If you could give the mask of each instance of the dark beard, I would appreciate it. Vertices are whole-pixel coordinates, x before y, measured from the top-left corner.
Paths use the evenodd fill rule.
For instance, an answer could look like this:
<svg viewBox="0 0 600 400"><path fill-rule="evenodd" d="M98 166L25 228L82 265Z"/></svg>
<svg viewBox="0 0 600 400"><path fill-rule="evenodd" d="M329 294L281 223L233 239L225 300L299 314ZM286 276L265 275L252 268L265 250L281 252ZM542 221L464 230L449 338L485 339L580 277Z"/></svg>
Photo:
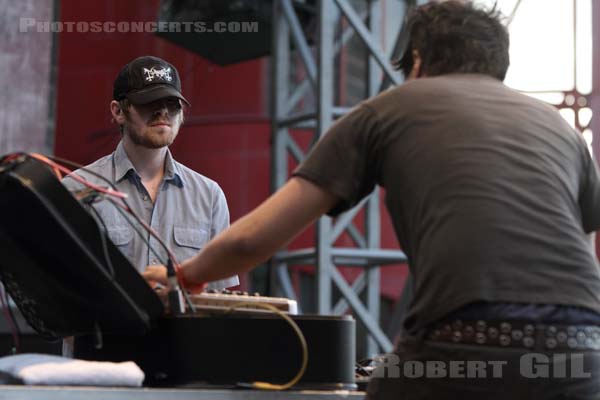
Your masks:
<svg viewBox="0 0 600 400"><path fill-rule="evenodd" d="M174 134L168 135L144 135L137 132L132 132L127 130L125 134L127 134L133 143L139 146L144 147L150 149L158 149L172 144L174 138Z"/></svg>

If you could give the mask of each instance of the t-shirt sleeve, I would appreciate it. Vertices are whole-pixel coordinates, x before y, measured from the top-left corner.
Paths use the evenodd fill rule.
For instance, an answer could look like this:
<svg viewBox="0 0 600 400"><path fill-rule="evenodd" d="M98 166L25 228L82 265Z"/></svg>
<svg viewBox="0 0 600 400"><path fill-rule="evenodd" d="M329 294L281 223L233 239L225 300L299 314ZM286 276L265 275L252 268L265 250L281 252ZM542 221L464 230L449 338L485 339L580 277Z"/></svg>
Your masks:
<svg viewBox="0 0 600 400"><path fill-rule="evenodd" d="M586 233L589 233L600 229L600 182L598 168L595 161L592 158L590 154L586 150L586 159L582 185L579 199L579 203L581 211L583 227Z"/></svg>
<svg viewBox="0 0 600 400"><path fill-rule="evenodd" d="M319 141L303 163L298 166L292 175L306 179L336 195L340 200L327 214L331 216L335 216L351 208L372 191L378 179L378 164L377 147L375 138L378 127L378 121L375 113L369 106L362 104L336 122Z"/></svg>

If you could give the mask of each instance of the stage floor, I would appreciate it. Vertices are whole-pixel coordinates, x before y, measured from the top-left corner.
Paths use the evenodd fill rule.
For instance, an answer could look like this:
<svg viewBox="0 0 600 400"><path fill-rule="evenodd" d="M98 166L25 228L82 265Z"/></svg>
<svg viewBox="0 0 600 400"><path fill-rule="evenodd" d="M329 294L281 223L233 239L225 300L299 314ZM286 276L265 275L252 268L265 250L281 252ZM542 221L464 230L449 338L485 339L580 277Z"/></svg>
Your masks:
<svg viewBox="0 0 600 400"><path fill-rule="evenodd" d="M90 400L176 400L335 400L350 399L355 400L362 399L366 393L358 391L283 391L279 392L271 391L246 390L186 389L131 388L78 387L70 386L22 386L0 385L0 400L79 400L83 399Z"/></svg>

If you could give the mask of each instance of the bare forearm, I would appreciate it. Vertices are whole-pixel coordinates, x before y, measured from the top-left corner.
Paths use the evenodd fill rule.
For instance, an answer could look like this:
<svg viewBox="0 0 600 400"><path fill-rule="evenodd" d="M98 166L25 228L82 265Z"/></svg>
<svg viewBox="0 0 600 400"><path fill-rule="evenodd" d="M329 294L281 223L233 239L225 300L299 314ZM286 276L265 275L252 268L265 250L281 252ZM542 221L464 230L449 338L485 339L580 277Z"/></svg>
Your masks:
<svg viewBox="0 0 600 400"><path fill-rule="evenodd" d="M205 282L220 279L247 271L266 260L280 248L284 246L316 219L332 207L337 200L333 195L300 178L293 178L282 189L249 214L234 223L231 227L220 234L200 253L184 263L182 272L185 279L190 282Z"/></svg>
<svg viewBox="0 0 600 400"><path fill-rule="evenodd" d="M183 263L183 275L186 281L191 282L208 282L217 280L242 273L251 269L258 264L269 258L270 255L265 252L254 251L250 251L239 241L231 234L224 234L216 237L208 246L195 256ZM237 229L233 227L229 229Z"/></svg>

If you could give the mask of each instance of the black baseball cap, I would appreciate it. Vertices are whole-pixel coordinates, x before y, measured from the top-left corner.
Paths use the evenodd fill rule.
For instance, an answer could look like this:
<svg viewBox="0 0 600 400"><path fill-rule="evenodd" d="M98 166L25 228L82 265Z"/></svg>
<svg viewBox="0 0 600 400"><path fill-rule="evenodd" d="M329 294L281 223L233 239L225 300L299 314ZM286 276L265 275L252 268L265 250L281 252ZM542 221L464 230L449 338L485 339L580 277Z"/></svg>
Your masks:
<svg viewBox="0 0 600 400"><path fill-rule="evenodd" d="M133 104L146 104L167 97L176 97L180 99L189 106L189 102L185 99L181 93L181 82L176 68L171 64L157 57L149 56L142 56L130 62L122 68L114 82L113 91L113 99L118 101L126 98Z"/></svg>

